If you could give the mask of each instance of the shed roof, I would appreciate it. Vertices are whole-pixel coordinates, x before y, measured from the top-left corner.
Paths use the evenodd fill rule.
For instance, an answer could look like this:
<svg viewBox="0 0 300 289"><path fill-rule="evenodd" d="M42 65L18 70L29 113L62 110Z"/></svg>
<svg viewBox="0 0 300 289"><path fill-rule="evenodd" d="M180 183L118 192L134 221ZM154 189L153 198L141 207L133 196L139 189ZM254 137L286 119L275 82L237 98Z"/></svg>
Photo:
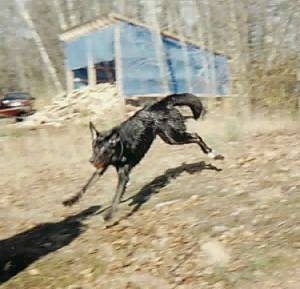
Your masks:
<svg viewBox="0 0 300 289"><path fill-rule="evenodd" d="M118 14L110 14L109 17L98 18L84 23L79 24L66 30L61 33L59 37L61 41L67 42L77 38L91 32L110 25L120 21L126 22L134 25L144 27L152 31L155 30L151 26L143 23L137 20L128 18L128 17ZM159 33L163 36L168 37L182 43L188 44L207 50L203 45L198 42L188 38L184 37L166 30L160 30ZM222 55L230 58L226 54L215 50L211 51L218 55Z"/></svg>

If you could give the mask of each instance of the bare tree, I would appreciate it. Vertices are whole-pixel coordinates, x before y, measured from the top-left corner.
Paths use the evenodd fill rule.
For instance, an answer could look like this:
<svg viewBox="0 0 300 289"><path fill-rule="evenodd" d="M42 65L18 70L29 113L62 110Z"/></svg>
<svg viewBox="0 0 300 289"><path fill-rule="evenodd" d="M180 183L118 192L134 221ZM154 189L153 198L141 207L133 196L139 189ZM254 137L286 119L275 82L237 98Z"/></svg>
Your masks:
<svg viewBox="0 0 300 289"><path fill-rule="evenodd" d="M37 47L43 60L45 65L45 69L47 69L55 87L58 91L62 91L63 87L58 77L56 69L52 63L52 62L42 41L40 35L39 35L31 18L24 3L19 0L16 0L16 4L19 10L20 15L22 16L25 22L28 26L32 35L33 40L34 40Z"/></svg>
<svg viewBox="0 0 300 289"><path fill-rule="evenodd" d="M52 0L53 2L53 4L57 13L59 25L61 30L65 30L67 27L67 23L65 17L65 15L63 11L60 3L59 0Z"/></svg>
<svg viewBox="0 0 300 289"><path fill-rule="evenodd" d="M64 60L62 46L58 36L61 31L71 27L99 17L106 17L112 12L117 12L149 24L154 28L158 35L160 29L169 31L190 38L209 49L223 52L231 57L231 77L236 88L231 92L246 96L251 99L260 101L270 97L282 96L295 99L300 90L299 37L299 9L296 1L292 0L273 1L269 0L216 0L212 1L202 0L98 0L54 0L46 2L35 0L9 2L0 1L0 70L3 76L0 81L1 87L45 87L52 83L56 90L60 90L64 81ZM204 66L212 65L213 59L202 59ZM156 42L156 50L161 51L162 47L157 36ZM206 78L214 80L213 73L206 70ZM157 53L161 60L161 68L163 63L163 53ZM15 36L15 31L20 31L18 37ZM39 75L45 75L45 79L41 79Z"/></svg>

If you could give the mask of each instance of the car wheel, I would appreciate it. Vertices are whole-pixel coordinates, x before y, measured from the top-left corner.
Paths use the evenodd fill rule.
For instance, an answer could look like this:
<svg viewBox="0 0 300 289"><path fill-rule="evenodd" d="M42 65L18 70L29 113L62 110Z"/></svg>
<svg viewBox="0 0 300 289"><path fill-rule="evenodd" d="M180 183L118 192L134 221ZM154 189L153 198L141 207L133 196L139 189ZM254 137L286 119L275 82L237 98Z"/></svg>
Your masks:
<svg viewBox="0 0 300 289"><path fill-rule="evenodd" d="M16 120L15 118L16 122L22 122L24 119L26 115L26 113L25 112L21 112L16 116Z"/></svg>

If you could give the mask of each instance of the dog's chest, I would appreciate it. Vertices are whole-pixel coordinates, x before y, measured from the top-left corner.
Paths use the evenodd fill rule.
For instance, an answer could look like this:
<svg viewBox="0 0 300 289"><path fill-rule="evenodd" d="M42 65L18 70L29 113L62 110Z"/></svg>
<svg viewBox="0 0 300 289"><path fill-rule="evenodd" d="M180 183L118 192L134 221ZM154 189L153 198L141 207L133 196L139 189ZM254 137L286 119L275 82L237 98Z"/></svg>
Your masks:
<svg viewBox="0 0 300 289"><path fill-rule="evenodd" d="M124 155L128 160L134 164L134 165L140 161L149 149L152 143L155 138L156 132L156 128L152 120L148 118L149 114L142 116L148 116L146 117L133 119L125 125L120 128L120 133L124 147Z"/></svg>

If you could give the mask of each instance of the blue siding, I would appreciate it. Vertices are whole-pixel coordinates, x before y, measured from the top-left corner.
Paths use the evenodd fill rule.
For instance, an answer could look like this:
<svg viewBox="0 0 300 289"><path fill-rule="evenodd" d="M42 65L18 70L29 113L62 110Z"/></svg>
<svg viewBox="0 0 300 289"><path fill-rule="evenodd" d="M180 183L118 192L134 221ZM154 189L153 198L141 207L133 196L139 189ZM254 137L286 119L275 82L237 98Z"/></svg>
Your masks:
<svg viewBox="0 0 300 289"><path fill-rule="evenodd" d="M70 41L65 43L65 54L67 57L67 65L69 69L73 70L85 67L87 67L89 59L94 63L105 61L110 61L114 59L114 26L109 26L107 28L95 31L77 39Z"/></svg>
<svg viewBox="0 0 300 289"><path fill-rule="evenodd" d="M122 77L122 85L124 96L165 93L158 58L156 51L155 38L153 34L149 29L121 21L116 24L93 32L77 39L65 43L65 53L67 60L66 62L69 69L74 70L81 68L87 67L89 60L96 64L100 62L107 62L115 60L114 41L114 29L116 25L120 25L121 65L123 74ZM197 94L218 94L223 95L229 93L228 89L229 77L228 59L224 56L211 53L194 45L183 45L178 41L171 38L162 36L163 50L163 55L167 72L168 88L170 93L190 92Z"/></svg>
<svg viewBox="0 0 300 289"><path fill-rule="evenodd" d="M106 61L110 61L114 60L114 26L112 25L107 28L96 31L89 34L87 36L90 42L92 54L92 58L93 63L97 63Z"/></svg>
<svg viewBox="0 0 300 289"><path fill-rule="evenodd" d="M209 60L208 58L209 56L207 52L197 47L190 45L188 45L187 50L188 48L188 52L190 67L191 75L192 93L206 94L211 92L209 86L210 88L210 75L209 68L208 64Z"/></svg>
<svg viewBox="0 0 300 289"><path fill-rule="evenodd" d="M138 95L158 93L162 93L162 84L159 65L155 50L155 45L153 39L153 34L145 28L121 22L120 24L121 36L120 40L121 42L121 59L123 75L123 91L124 95Z"/></svg>
<svg viewBox="0 0 300 289"><path fill-rule="evenodd" d="M71 70L79 69L80 68L87 67L88 60L88 56L87 37L85 36L79 38L65 43L64 48L67 59L66 58L67 67Z"/></svg>
<svg viewBox="0 0 300 289"><path fill-rule="evenodd" d="M188 87L186 79L186 71L187 67L184 58L184 53L181 44L178 42L166 37L163 38L163 43L168 74L169 91L173 93L188 92Z"/></svg>
<svg viewBox="0 0 300 289"><path fill-rule="evenodd" d="M224 95L228 94L229 92L229 70L228 61L226 57L221 55L216 55L215 60L216 81L216 86L217 94Z"/></svg>
<svg viewBox="0 0 300 289"><path fill-rule="evenodd" d="M189 92L197 94L209 94L211 93L224 94L228 93L228 66L226 57L213 54L193 45L183 45L177 41L167 37L163 37L163 41L168 71L169 90L173 93ZM189 81L191 86L189 89Z"/></svg>

